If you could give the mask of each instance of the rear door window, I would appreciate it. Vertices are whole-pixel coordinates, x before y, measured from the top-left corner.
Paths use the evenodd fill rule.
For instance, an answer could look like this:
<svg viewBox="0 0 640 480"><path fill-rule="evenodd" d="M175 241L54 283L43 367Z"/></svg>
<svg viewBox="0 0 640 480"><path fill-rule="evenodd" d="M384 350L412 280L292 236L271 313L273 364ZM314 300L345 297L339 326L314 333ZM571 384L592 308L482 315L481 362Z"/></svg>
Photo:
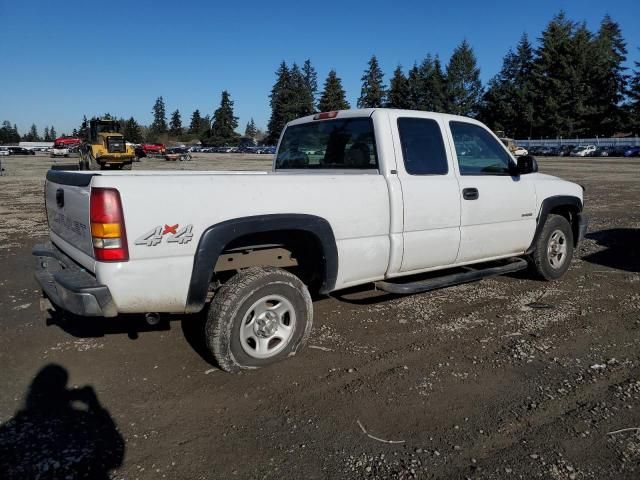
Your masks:
<svg viewBox="0 0 640 480"><path fill-rule="evenodd" d="M410 175L444 175L448 173L448 163L442 135L439 125L435 120L422 118L398 118L398 127L405 169Z"/></svg>
<svg viewBox="0 0 640 480"><path fill-rule="evenodd" d="M378 169L378 163L372 119L368 117L357 117L352 118L316 121L289 126L285 131L279 147L275 164L277 169Z"/></svg>

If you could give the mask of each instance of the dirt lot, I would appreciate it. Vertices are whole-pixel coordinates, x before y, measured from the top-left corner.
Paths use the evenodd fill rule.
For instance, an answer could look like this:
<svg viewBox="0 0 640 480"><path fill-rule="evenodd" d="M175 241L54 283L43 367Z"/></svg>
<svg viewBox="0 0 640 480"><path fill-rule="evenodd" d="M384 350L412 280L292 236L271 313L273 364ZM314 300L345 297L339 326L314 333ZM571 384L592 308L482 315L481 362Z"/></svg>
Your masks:
<svg viewBox="0 0 640 480"><path fill-rule="evenodd" d="M357 290L315 302L315 328L308 348L293 359L267 369L230 375L215 369L202 347L202 318L178 316L157 328L145 327L137 316L106 321L69 322L57 315L46 323L39 314L39 293L32 275L31 246L45 236L42 193L44 175L52 160L45 157L3 158L6 172L0 179L0 425L0 478L4 469L20 478L20 470L36 463L44 478L63 478L68 468L84 469L88 478L195 479L234 478L522 478L577 479L640 478L640 430L615 431L640 426L640 161L636 159L541 159L541 170L585 184L590 231L564 281L552 284L532 280L523 275L496 278L416 296L398 297ZM269 168L269 157L210 154L183 164L150 159L133 168L246 169ZM6 456L8 444L21 455L21 461Z"/></svg>

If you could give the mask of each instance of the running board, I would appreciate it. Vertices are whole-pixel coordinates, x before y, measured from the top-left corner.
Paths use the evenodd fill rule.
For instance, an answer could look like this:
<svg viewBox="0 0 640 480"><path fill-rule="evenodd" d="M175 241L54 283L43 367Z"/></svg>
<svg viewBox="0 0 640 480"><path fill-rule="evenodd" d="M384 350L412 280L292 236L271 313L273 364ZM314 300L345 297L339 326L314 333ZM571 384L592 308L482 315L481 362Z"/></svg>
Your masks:
<svg viewBox="0 0 640 480"><path fill-rule="evenodd" d="M487 277L511 273L528 268L528 264L526 260L514 257L509 259L507 264L498 266L475 270L468 269L467 271L429 279L406 283L394 283L387 281L381 281L375 282L375 288L389 293L402 295L419 293L451 286L480 280Z"/></svg>

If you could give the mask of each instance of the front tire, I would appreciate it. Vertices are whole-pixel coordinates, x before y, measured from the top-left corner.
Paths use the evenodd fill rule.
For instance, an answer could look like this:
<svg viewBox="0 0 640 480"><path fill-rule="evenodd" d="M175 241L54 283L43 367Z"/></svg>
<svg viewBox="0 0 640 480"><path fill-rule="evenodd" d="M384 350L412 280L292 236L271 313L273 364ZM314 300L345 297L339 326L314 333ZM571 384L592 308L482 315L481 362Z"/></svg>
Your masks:
<svg viewBox="0 0 640 480"><path fill-rule="evenodd" d="M541 233L536 242L535 248L532 256L533 264L533 268L538 276L546 280L551 281L561 278L569 268L573 255L574 246L573 233L570 223L566 218L560 215L551 214L547 217Z"/></svg>
<svg viewBox="0 0 640 480"><path fill-rule="evenodd" d="M312 326L313 314L311 298L307 288L299 278L287 271L273 267L252 267L238 273L220 288L209 306L206 327L206 337L207 345L221 369L230 372L267 366L293 355L307 342Z"/></svg>

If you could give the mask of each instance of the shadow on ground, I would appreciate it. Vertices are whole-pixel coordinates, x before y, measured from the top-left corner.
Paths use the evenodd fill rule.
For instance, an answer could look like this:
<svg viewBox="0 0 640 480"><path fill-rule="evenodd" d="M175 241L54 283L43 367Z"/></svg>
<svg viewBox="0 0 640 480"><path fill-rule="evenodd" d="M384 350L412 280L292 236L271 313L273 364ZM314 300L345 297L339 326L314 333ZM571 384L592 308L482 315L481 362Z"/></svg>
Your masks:
<svg viewBox="0 0 640 480"><path fill-rule="evenodd" d="M80 317L58 309L48 309L47 326L56 325L69 334L79 338L94 338L114 334L127 334L128 337L133 340L137 339L139 333L147 331L158 331L170 329L169 322L164 319L155 325L149 325L145 320L144 315L120 315L114 318L93 317L89 319L85 317Z"/></svg>
<svg viewBox="0 0 640 480"><path fill-rule="evenodd" d="M131 340L136 340L141 332L167 331L171 329L171 323L167 316L162 316L158 324L152 325L148 324L143 315L120 315L114 318L104 318L100 317L88 319L76 316L70 313L55 309L50 309L47 321L48 326L54 325L71 335L78 338L95 338L107 335L127 335ZM180 321L182 332L186 341L203 360L214 367L218 367L217 363L207 347L205 334L206 314L203 310L201 313L175 317L175 321Z"/></svg>
<svg viewBox="0 0 640 480"><path fill-rule="evenodd" d="M582 257L584 261L606 267L635 273L640 272L640 229L624 228L616 228L614 229L603 230L587 234L587 238L596 241L599 246L606 247L602 250Z"/></svg>
<svg viewBox="0 0 640 480"><path fill-rule="evenodd" d="M67 369L55 364L49 364L42 368L34 378L27 393L24 408L18 411L15 416L0 426L0 476L3 480L32 479L55 479L75 478L108 479L110 471L122 465L125 452L125 443L108 411L101 405L92 386L67 389L68 375Z"/></svg>

